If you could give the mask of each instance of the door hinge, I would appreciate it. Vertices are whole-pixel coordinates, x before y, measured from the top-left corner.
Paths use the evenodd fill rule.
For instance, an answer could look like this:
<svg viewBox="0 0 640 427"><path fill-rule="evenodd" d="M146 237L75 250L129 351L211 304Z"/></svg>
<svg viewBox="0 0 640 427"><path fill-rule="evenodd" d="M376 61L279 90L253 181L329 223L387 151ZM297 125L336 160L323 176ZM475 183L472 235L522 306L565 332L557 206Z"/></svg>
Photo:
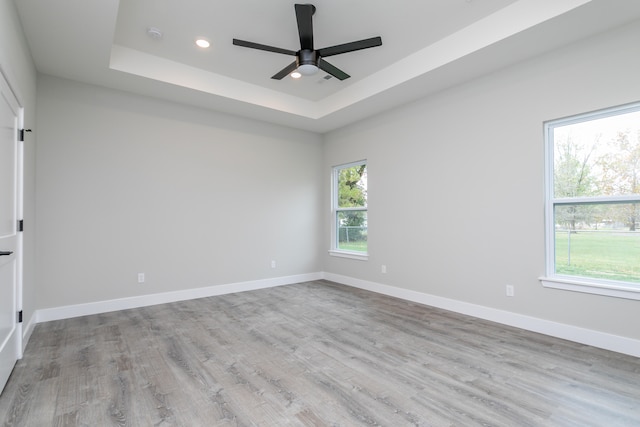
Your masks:
<svg viewBox="0 0 640 427"><path fill-rule="evenodd" d="M18 323L22 323L23 321L23 312L21 309L18 313Z"/></svg>
<svg viewBox="0 0 640 427"><path fill-rule="evenodd" d="M24 133L26 132L30 132L33 130L29 129L20 129L18 132L18 141L23 142L24 142Z"/></svg>
<svg viewBox="0 0 640 427"><path fill-rule="evenodd" d="M23 232L24 230L24 219L23 221L22 219L17 221L17 231L19 232Z"/></svg>

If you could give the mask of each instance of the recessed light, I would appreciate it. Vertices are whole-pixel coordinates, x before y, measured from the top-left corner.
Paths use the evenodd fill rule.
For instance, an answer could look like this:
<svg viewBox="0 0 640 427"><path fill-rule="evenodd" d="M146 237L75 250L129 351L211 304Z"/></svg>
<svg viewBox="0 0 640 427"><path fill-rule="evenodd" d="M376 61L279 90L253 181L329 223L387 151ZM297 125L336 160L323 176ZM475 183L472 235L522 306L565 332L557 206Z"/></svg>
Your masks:
<svg viewBox="0 0 640 427"><path fill-rule="evenodd" d="M290 74L291 77L295 79L298 79L302 77L302 74L298 71L296 70Z"/></svg>
<svg viewBox="0 0 640 427"><path fill-rule="evenodd" d="M195 41L196 45L202 48L206 48L210 47L210 42L205 39L201 38L200 38Z"/></svg>

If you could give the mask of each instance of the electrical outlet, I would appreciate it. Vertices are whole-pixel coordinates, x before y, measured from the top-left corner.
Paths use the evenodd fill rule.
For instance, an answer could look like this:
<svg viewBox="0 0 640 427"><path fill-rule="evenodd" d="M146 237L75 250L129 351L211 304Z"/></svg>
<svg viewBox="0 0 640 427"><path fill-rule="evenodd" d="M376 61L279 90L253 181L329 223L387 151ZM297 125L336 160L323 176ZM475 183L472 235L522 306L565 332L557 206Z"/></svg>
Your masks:
<svg viewBox="0 0 640 427"><path fill-rule="evenodd" d="M275 269L276 267L276 262L277 261L273 260L271 262L271 268Z"/></svg>
<svg viewBox="0 0 640 427"><path fill-rule="evenodd" d="M506 296L511 297L515 296L514 295L514 286L512 285L506 285Z"/></svg>
<svg viewBox="0 0 640 427"><path fill-rule="evenodd" d="M145 273L138 273L138 283L144 283L145 281Z"/></svg>
<svg viewBox="0 0 640 427"><path fill-rule="evenodd" d="M381 268L381 273L385 274L387 273L387 269L386 265L382 265Z"/></svg>

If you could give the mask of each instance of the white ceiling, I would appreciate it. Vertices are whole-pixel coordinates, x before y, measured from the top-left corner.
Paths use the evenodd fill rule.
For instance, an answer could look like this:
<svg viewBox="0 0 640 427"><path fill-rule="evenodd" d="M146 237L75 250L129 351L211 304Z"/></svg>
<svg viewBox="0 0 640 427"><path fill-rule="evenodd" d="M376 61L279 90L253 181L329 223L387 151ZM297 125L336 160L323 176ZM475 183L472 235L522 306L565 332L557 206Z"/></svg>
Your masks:
<svg viewBox="0 0 640 427"><path fill-rule="evenodd" d="M234 46L231 39L236 38L298 51L299 45L293 0L14 0L38 71L43 73L318 132L326 132L360 119L600 32L640 19L640 0L315 0L314 31L315 47L320 48L376 36L382 36L383 46L331 57L329 62L353 76L347 80L325 79L325 72L297 80L287 77L279 81L269 77L294 60L291 56ZM211 48L204 50L195 46L194 42L199 36L211 41ZM164 36L154 40L146 34L149 27L159 28Z"/></svg>

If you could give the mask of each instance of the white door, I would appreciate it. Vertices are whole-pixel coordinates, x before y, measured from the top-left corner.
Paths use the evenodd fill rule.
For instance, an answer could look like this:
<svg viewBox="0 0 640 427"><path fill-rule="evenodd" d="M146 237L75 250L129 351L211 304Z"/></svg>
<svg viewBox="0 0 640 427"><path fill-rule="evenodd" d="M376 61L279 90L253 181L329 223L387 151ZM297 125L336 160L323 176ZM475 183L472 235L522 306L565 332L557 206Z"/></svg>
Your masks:
<svg viewBox="0 0 640 427"><path fill-rule="evenodd" d="M0 72L0 392L4 387L10 374L21 352L21 329L17 320L20 275L21 257L20 259L21 237L17 230L17 223L21 202L21 146L18 141L18 128L21 111L18 103L3 75Z"/></svg>

